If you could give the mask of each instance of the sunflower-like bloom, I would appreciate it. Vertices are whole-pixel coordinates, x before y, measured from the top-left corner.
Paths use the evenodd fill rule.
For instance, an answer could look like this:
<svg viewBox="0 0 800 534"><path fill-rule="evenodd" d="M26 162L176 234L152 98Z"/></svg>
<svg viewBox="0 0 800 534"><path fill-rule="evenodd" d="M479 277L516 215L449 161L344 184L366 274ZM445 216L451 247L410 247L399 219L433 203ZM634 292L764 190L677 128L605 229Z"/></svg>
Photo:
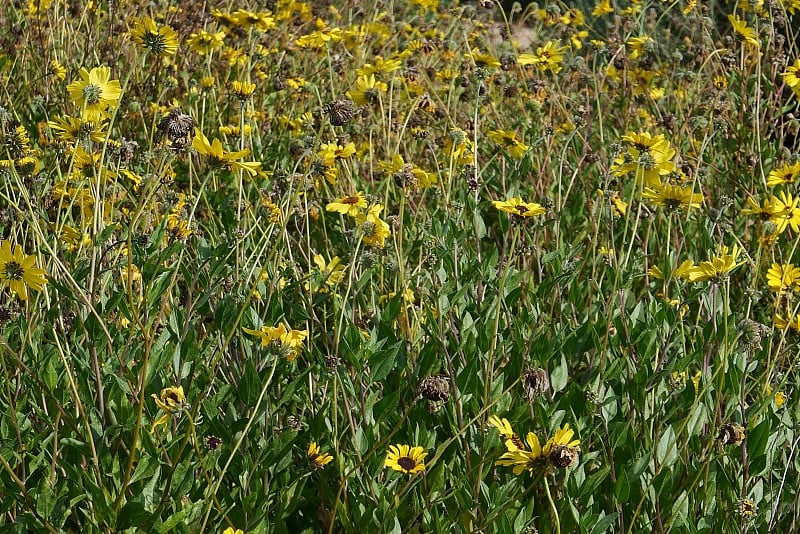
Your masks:
<svg viewBox="0 0 800 534"><path fill-rule="evenodd" d="M97 123L100 119L108 116L107 111L116 108L122 93L120 82L116 80L110 80L111 72L110 66L95 67L90 71L82 67L79 72L81 80L70 83L67 89L78 107L82 109L82 120Z"/></svg>
<svg viewBox="0 0 800 534"><path fill-rule="evenodd" d="M800 175L800 161L792 164L786 164L772 170L767 177L767 185L771 187L779 185L790 185L794 183Z"/></svg>
<svg viewBox="0 0 800 534"><path fill-rule="evenodd" d="M800 207L797 205L800 201L800 197L793 197L792 194L781 191L778 197L772 196L769 202L769 207L771 214L770 220L775 223L777 233L779 234L784 232L788 226L791 226L792 230L796 232L800 231Z"/></svg>
<svg viewBox="0 0 800 534"><path fill-rule="evenodd" d="M499 130L493 130L488 133L487 136L491 141L504 147L513 158L519 159L523 157L529 146L522 143L517 133L513 131Z"/></svg>
<svg viewBox="0 0 800 534"><path fill-rule="evenodd" d="M564 58L564 53L568 47L560 45L560 41L549 41L542 47L538 47L535 54L521 54L517 59L517 64L522 66L529 65L536 65L541 72L549 71L555 74L561 70L561 64Z"/></svg>
<svg viewBox="0 0 800 534"><path fill-rule="evenodd" d="M374 73L366 75L360 76L356 79L356 85L355 90L346 91L346 95L357 105L364 106L378 102L379 96L387 91L388 85L384 82L377 80Z"/></svg>
<svg viewBox="0 0 800 534"><path fill-rule="evenodd" d="M505 443L513 445L515 450L524 448L524 444L521 439L513 430L507 418L500 418L496 415L494 415L489 418L488 422L498 430L505 440ZM508 446L507 444L507 450L512 450Z"/></svg>
<svg viewBox="0 0 800 534"><path fill-rule="evenodd" d="M396 445L390 445L388 454L383 466L407 474L414 474L425 470L424 458L428 454L419 446L412 446L405 444L400 444Z"/></svg>
<svg viewBox="0 0 800 534"><path fill-rule="evenodd" d="M242 329L247 333L259 337L262 341L262 346L269 346L274 344L278 350L285 354L287 361L291 361L295 359L302 348L302 344L308 335L308 330L301 330L287 329L285 325L281 324L278 327L264 326L259 330L255 330L247 328Z"/></svg>
<svg viewBox="0 0 800 534"><path fill-rule="evenodd" d="M509 213L519 217L531 217L544 214L547 210L539 204L534 202L526 202L521 199L521 197L514 197L504 201L493 201L492 203L498 210Z"/></svg>
<svg viewBox="0 0 800 534"><path fill-rule="evenodd" d="M333 456L327 453L322 453L316 441L312 441L309 445L307 452L307 459L314 468L322 468L324 467L333 460Z"/></svg>
<svg viewBox="0 0 800 534"><path fill-rule="evenodd" d="M307 291L313 289L322 293L327 292L329 288L333 288L342 281L345 275L345 267L338 256L334 256L328 263L322 254L316 254L313 259L314 263L319 270L320 276L314 284L306 282L305 287Z"/></svg>
<svg viewBox="0 0 800 534"><path fill-rule="evenodd" d="M509 439L505 443L507 450L496 462L496 465L513 467L513 474L519 476L523 471L527 470L533 474L536 471L546 471L546 463L547 458L544 454L538 438L533 432L529 432L526 437L526 441L529 449L517 446L515 442Z"/></svg>
<svg viewBox="0 0 800 534"><path fill-rule="evenodd" d="M226 35L224 31L220 31L215 33L211 33L201 29L196 33L192 33L186 42L190 50L200 55L206 55L217 49L221 48L224 44L224 39Z"/></svg>
<svg viewBox="0 0 800 534"><path fill-rule="evenodd" d="M326 211L340 213L352 217L356 217L360 212L359 208L367 208L367 203L365 194L360 191L355 195L347 197L343 197L331 202L326 205Z"/></svg>
<svg viewBox="0 0 800 534"><path fill-rule="evenodd" d="M380 204L376 204L371 206L366 214L362 213L357 213L356 220L362 229L363 235L363 239L364 245L381 248L385 245L385 241L391 234L389 224L381 219L380 215L384 207Z"/></svg>
<svg viewBox="0 0 800 534"><path fill-rule="evenodd" d="M700 262L699 264L688 271L688 279L692 282L701 282L711 280L718 280L726 276L732 271L745 262L737 262L738 258L743 250L735 244L730 250L726 246L721 247L719 253L707 261Z"/></svg>
<svg viewBox="0 0 800 534"><path fill-rule="evenodd" d="M701 205L704 196L700 193L693 193L692 187L686 187L673 185L668 184L658 184L651 187L646 187L642 194L643 198L648 199L653 205L663 207L669 211L672 212L682 208L688 211Z"/></svg>
<svg viewBox="0 0 800 534"><path fill-rule="evenodd" d="M36 257L32 255L26 257L20 244L12 247L11 242L3 240L0 246L0 284L8 286L17 296L21 300L27 300L28 296L27 287L39 292L47 282L44 270L36 267Z"/></svg>
<svg viewBox="0 0 800 534"><path fill-rule="evenodd" d="M653 137L648 132L638 133L630 132L621 138L626 145L628 149L616 158L611 170L614 175L619 176L633 172L636 176L637 183L643 183L648 186L657 186L660 182L660 177L671 173L675 171L674 159L676 152L662 133Z"/></svg>
<svg viewBox="0 0 800 534"><path fill-rule="evenodd" d="M177 51L178 47L178 39L177 34L173 28L167 25L162 26L158 26L152 18L144 17L138 21L134 29L131 34L134 41L146 50L156 56L174 55Z"/></svg>
<svg viewBox="0 0 800 534"><path fill-rule="evenodd" d="M760 48L760 43L757 37L757 34L755 29L748 27L746 21L733 14L729 14L728 19L738 37L748 46L756 49Z"/></svg>
<svg viewBox="0 0 800 534"><path fill-rule="evenodd" d="M257 85L246 81L232 81L231 87L231 91L234 96L241 101L245 101L250 99L253 95Z"/></svg>
<svg viewBox="0 0 800 534"><path fill-rule="evenodd" d="M151 432L157 427L167 423L172 415L179 413L184 409L185 395L182 386L176 387L169 387L162 389L158 397L154 394L151 395L159 409L165 413L154 421L151 427Z"/></svg>
<svg viewBox="0 0 800 534"><path fill-rule="evenodd" d="M241 158L249 154L249 149L245 149L237 152L229 152L224 150L220 140L215 138L212 143L199 129L196 129L192 144L197 152L210 158L213 164L233 170L241 169L253 176L257 175L262 163L254 161L247 162L237 161Z"/></svg>
<svg viewBox="0 0 800 534"><path fill-rule="evenodd" d="M800 289L800 267L795 267L792 263L784 264L773 263L766 274L767 284L771 291L781 293L792 290Z"/></svg>

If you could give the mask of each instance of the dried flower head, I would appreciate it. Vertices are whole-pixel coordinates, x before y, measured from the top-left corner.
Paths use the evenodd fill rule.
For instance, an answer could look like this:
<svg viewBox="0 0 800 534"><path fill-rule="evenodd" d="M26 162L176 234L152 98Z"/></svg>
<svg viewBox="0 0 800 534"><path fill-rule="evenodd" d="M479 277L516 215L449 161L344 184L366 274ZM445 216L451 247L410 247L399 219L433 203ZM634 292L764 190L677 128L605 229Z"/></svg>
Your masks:
<svg viewBox="0 0 800 534"><path fill-rule="evenodd" d="M331 102L324 107L323 112L328 115L331 125L336 126L342 126L346 125L351 121L355 114L355 106L353 101L348 99L339 99Z"/></svg>
<svg viewBox="0 0 800 534"><path fill-rule="evenodd" d="M730 444L735 445L740 445L744 440L746 436L745 428L741 425L737 423L727 423L721 427L721 428L717 438L721 445L726 445Z"/></svg>
<svg viewBox="0 0 800 534"><path fill-rule="evenodd" d="M442 375L427 376L420 384L418 387L417 392L418 397L422 397L430 401L437 402L445 402L449 400L450 396L449 384L446 376Z"/></svg>
<svg viewBox="0 0 800 534"><path fill-rule="evenodd" d="M533 368L525 372L522 377L523 389L528 400L532 402L537 396L545 394L549 390L550 386L549 377L547 371L541 368Z"/></svg>
<svg viewBox="0 0 800 534"><path fill-rule="evenodd" d="M165 137L176 147L182 147L189 144L195 125L195 121L192 116L184 113L179 108L174 108L160 121L156 131L155 142L158 143Z"/></svg>

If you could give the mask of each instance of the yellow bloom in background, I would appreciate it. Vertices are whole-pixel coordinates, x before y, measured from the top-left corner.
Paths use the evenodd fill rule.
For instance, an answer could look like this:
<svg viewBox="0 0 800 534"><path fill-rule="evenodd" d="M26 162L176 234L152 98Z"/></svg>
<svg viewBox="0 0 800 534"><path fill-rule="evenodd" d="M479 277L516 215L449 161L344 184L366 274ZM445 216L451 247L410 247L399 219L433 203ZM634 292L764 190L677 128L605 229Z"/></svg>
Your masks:
<svg viewBox="0 0 800 534"><path fill-rule="evenodd" d="M398 58L389 58L385 59L381 56L375 56L372 63L367 63L361 68L357 69L356 74L360 77L376 75L380 78L398 70L402 67L402 61Z"/></svg>
<svg viewBox="0 0 800 534"><path fill-rule="evenodd" d="M427 454L422 447L403 444L391 445L383 466L407 474L414 474L423 471L425 468L424 459Z"/></svg>
<svg viewBox="0 0 800 534"><path fill-rule="evenodd" d="M792 290L798 289L800 285L800 268L796 267L792 263L784 264L779 264L773 262L766 275L767 283L771 291L781 293Z"/></svg>
<svg viewBox="0 0 800 534"><path fill-rule="evenodd" d="M747 46L758 49L760 45L755 29L748 27L745 21L734 14L729 14L727 18L731 24L735 32L738 36Z"/></svg>
<svg viewBox="0 0 800 534"><path fill-rule="evenodd" d="M56 78L63 81L66 77L67 69L61 64L57 60L53 59L48 64L48 73L52 75Z"/></svg>
<svg viewBox="0 0 800 534"><path fill-rule="evenodd" d="M355 217L359 214L360 210L359 208L367 208L367 202L365 194L360 191L355 195L347 197L343 197L327 204L326 207L326 211L340 213L351 217Z"/></svg>
<svg viewBox="0 0 800 534"><path fill-rule="evenodd" d="M223 148L220 140L215 138L212 143L199 129L196 129L192 144L196 151L200 154L208 157L214 165L221 167L226 167L232 170L243 170L252 176L256 176L261 167L261 163L253 161L249 162L237 161L241 158L249 154L249 149L245 149L237 152L227 152Z"/></svg>
<svg viewBox="0 0 800 534"><path fill-rule="evenodd" d="M790 185L794 183L800 175L800 161L792 164L786 164L771 170L767 178L767 185L771 187L781 185Z"/></svg>
<svg viewBox="0 0 800 534"><path fill-rule="evenodd" d="M531 217L541 215L547 211L544 207L537 203L524 201L519 197L514 197L504 201L493 201L492 203L498 210L509 213L519 217Z"/></svg>
<svg viewBox="0 0 800 534"><path fill-rule="evenodd" d="M600 0L595 6L591 14L595 17L599 17L603 15L612 13L615 11L611 5L610 0Z"/></svg>
<svg viewBox="0 0 800 534"><path fill-rule="evenodd" d="M561 70L561 64L564 58L564 53L568 47L560 45L560 41L549 41L542 47L538 47L535 54L524 53L519 55L516 63L522 66L531 65L536 65L541 72L549 71L555 74Z"/></svg>
<svg viewBox="0 0 800 534"><path fill-rule="evenodd" d="M654 42L652 38L646 35L639 37L632 37L625 43L630 51L628 56L630 60L635 60L645 54L649 46Z"/></svg>
<svg viewBox="0 0 800 534"><path fill-rule="evenodd" d="M694 282L701 282L711 280L718 280L725 277L732 271L745 262L737 262L738 258L742 251L740 247L734 245L730 250L725 246L721 247L717 255L713 256L710 260L701 262L696 266L690 269L688 273L689 281Z"/></svg>
<svg viewBox="0 0 800 534"><path fill-rule="evenodd" d="M501 64L498 58L490 54L486 53L481 53L480 51L476 51L465 54L465 57L472 59L477 67L492 68L499 68Z"/></svg>
<svg viewBox="0 0 800 534"><path fill-rule="evenodd" d="M246 534L240 529L235 529L231 527L229 527L224 530L222 534Z"/></svg>
<svg viewBox="0 0 800 534"><path fill-rule="evenodd" d="M185 396L182 386L176 387L169 387L162 389L158 397L154 394L151 395L159 409L163 410L164 414L153 422L151 428L151 432L157 427L167 423L172 415L179 413L183 410L184 406Z"/></svg>
<svg viewBox="0 0 800 534"><path fill-rule="evenodd" d="M231 15L235 25L244 28L253 28L261 32L267 31L275 28L276 23L270 12L253 12L242 9L239 9Z"/></svg>
<svg viewBox="0 0 800 534"><path fill-rule="evenodd" d="M382 204L376 204L371 206L366 214L362 213L357 214L356 219L361 228L363 235L362 239L365 245L381 248L384 246L386 239L392 234L389 225L379 217L384 208Z"/></svg>
<svg viewBox="0 0 800 534"><path fill-rule="evenodd" d="M36 267L36 257L32 255L25 255L20 245L12 245L10 241L4 240L0 245L0 284L9 287L11 291L15 293L20 300L28 300L27 287L39 292L47 282L44 270Z"/></svg>
<svg viewBox="0 0 800 534"><path fill-rule="evenodd" d="M356 80L356 85L355 90L346 91L346 95L357 105L364 106L378 102L381 94L386 93L388 86L385 82L378 81L373 72L372 74L359 76Z"/></svg>
<svg viewBox="0 0 800 534"><path fill-rule="evenodd" d="M260 338L262 342L262 347L266 347L275 344L275 348L283 353L288 361L296 359L302 347L302 343L308 335L308 330L299 330L287 329L285 325L281 324L277 327L265 326L258 330L243 328L246 333Z"/></svg>
<svg viewBox="0 0 800 534"><path fill-rule="evenodd" d="M580 440L577 439L573 440L574 430L570 428L569 424L565 423L563 427L557 430L554 436L548 440L542 450L543 454L548 454L552 451L554 447L576 447L580 444Z"/></svg>
<svg viewBox="0 0 800 534"><path fill-rule="evenodd" d="M116 80L110 80L111 72L110 66L95 67L90 71L82 67L79 72L81 80L70 83L67 88L72 98L81 110L81 119L96 123L101 119L108 116L106 111L116 109L122 93L120 82Z"/></svg>
<svg viewBox="0 0 800 534"><path fill-rule="evenodd" d="M174 29L167 25L158 26L152 18L146 17L139 20L131 33L134 41L146 50L156 56L174 55L177 51L178 47L178 41L177 34Z"/></svg>
<svg viewBox="0 0 800 534"><path fill-rule="evenodd" d="M312 441L309 445L307 452L307 456L308 460L314 468L322 468L324 467L333 460L333 456L327 453L322 453L316 441Z"/></svg>
<svg viewBox="0 0 800 534"><path fill-rule="evenodd" d="M538 438L533 432L529 432L526 437L526 442L530 450L521 447L511 440L506 441L507 451L496 461L496 465L512 467L514 475L520 475L523 471L527 470L531 473L542 470L545 472L547 467L545 463L546 459L543 455L543 451Z"/></svg>
<svg viewBox="0 0 800 534"><path fill-rule="evenodd" d="M252 83L245 81L237 81L232 81L231 88L231 93L238 99L242 101L250 99L255 91L256 85Z"/></svg>
<svg viewBox="0 0 800 534"><path fill-rule="evenodd" d="M616 176L620 176L630 173L635 173L637 184L643 183L648 186L656 186L660 184L662 176L669 175L675 171L674 159L676 152L662 133L654 136L647 132L629 132L621 138L628 150L617 156L610 171Z"/></svg>
<svg viewBox="0 0 800 534"><path fill-rule="evenodd" d="M224 44L225 32L221 31L213 33L201 29L196 33L192 33L186 42L190 50L200 55L206 55L217 49L221 48Z"/></svg>
<svg viewBox="0 0 800 534"><path fill-rule="evenodd" d="M495 130L488 132L487 136L491 141L504 147L512 157L519 159L523 157L529 146L522 143L517 133L513 131L499 130Z"/></svg>
<svg viewBox="0 0 800 534"><path fill-rule="evenodd" d="M658 184L651 187L646 187L642 193L642 197L650 201L650 203L656 206L663 207L668 211L672 212L682 208L688 211L694 208L700 207L704 197L701 193L693 193L691 187L676 186L669 184Z"/></svg>
<svg viewBox="0 0 800 534"><path fill-rule="evenodd" d="M770 221L775 222L777 234L783 233L789 226L797 233L800 229L800 208L798 204L800 197L794 197L789 193L781 191L778 197L772 196L769 202Z"/></svg>

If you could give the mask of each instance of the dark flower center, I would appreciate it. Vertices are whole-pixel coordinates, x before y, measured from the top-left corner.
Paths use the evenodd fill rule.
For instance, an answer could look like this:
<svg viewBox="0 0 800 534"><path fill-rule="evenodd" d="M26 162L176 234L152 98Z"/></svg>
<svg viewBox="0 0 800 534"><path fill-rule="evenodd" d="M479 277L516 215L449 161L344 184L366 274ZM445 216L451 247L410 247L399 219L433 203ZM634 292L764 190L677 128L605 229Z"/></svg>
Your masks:
<svg viewBox="0 0 800 534"><path fill-rule="evenodd" d="M7 262L3 268L3 277L7 279L14 280L22 280L25 273L24 269L17 261L11 261Z"/></svg>
<svg viewBox="0 0 800 534"><path fill-rule="evenodd" d="M397 461L398 465L406 471L411 471L418 465L414 459L407 456L403 456L405 457L400 457Z"/></svg>

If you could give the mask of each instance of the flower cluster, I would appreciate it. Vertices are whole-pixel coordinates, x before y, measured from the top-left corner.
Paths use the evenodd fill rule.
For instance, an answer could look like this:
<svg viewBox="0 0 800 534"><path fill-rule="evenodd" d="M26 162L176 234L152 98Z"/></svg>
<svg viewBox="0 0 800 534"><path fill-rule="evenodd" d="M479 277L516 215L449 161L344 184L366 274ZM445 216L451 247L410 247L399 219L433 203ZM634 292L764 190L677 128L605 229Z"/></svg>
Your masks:
<svg viewBox="0 0 800 534"><path fill-rule="evenodd" d="M497 465L512 467L514 475L519 475L525 470L534 475L541 475L549 473L552 468L566 468L576 461L579 450L580 440L573 439L574 431L566 424L556 431L555 435L547 440L542 447L537 435L532 432L528 433L524 442L513 430L508 420L495 415L489 418L489 423L497 429L505 441L506 452L496 461Z"/></svg>

